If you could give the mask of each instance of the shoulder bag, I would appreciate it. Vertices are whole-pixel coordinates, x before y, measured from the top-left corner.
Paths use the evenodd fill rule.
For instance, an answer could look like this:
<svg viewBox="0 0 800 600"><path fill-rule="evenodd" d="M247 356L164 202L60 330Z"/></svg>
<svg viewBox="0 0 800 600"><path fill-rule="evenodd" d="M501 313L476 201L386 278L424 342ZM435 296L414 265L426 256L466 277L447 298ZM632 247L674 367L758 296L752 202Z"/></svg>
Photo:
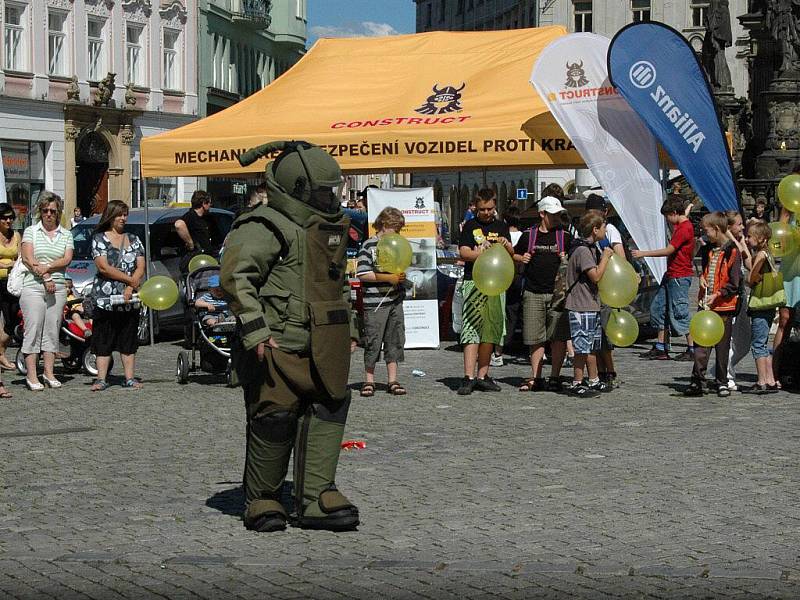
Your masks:
<svg viewBox="0 0 800 600"><path fill-rule="evenodd" d="M770 253L766 253L767 259L770 270L769 272L763 272L761 281L753 287L749 302L748 310L752 312L770 310L786 305L786 296L784 287L783 275L776 267L774 260Z"/></svg>
<svg viewBox="0 0 800 600"><path fill-rule="evenodd" d="M22 260L20 249L20 255L16 260L13 266L10 270L7 279L7 289L10 294L17 297L21 296L25 274L29 271L29 270Z"/></svg>

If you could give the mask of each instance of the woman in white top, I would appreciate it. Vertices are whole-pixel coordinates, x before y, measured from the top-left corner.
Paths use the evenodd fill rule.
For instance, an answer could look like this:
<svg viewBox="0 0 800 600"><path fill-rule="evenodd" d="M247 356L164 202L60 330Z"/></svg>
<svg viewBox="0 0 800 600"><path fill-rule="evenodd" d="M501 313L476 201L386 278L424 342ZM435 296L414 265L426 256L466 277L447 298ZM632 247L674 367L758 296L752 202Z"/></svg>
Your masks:
<svg viewBox="0 0 800 600"><path fill-rule="evenodd" d="M60 225L63 209L63 202L59 196L46 190L40 196L36 209L38 222L25 230L22 241L22 259L29 271L25 275L20 303L24 321L24 338L22 347L27 369L26 385L32 391L41 391L45 386L39 382L37 371L39 353L43 355L43 380L51 388L61 387L61 383L56 379L53 371L58 344L59 332L66 296L64 272L73 255L73 239L71 233Z"/></svg>

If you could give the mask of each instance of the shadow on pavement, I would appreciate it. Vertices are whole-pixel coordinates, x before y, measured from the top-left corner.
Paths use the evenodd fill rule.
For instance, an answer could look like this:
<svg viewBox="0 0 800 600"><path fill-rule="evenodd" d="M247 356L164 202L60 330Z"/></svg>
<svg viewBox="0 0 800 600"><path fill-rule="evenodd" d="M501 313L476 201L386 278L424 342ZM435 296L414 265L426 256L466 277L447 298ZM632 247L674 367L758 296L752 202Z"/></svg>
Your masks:
<svg viewBox="0 0 800 600"><path fill-rule="evenodd" d="M452 391L457 391L460 387L463 381L463 377L445 377L435 381L442 384L449 388Z"/></svg>
<svg viewBox="0 0 800 600"><path fill-rule="evenodd" d="M240 484L239 486L223 490L216 493L207 499L205 504L209 507L217 510L226 515L238 517L242 517L245 509L245 496L243 488ZM289 514L294 510L293 501L293 482L289 481L285 481L282 487L280 502Z"/></svg>

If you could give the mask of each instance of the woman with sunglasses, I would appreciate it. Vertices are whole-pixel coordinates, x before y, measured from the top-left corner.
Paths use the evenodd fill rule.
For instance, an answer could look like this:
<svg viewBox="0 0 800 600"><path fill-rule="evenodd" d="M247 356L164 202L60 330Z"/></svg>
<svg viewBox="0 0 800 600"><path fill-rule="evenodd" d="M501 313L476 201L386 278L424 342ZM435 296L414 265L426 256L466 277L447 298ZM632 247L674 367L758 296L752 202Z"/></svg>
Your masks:
<svg viewBox="0 0 800 600"><path fill-rule="evenodd" d="M39 221L25 230L22 240L22 259L29 271L25 275L20 301L25 327L22 351L25 357L27 371L26 384L31 391L42 391L45 387L39 380L37 372L39 353L43 355L44 366L42 379L50 388L59 388L63 384L55 378L54 371L55 356L58 350L60 322L66 298L66 292L64 272L73 255L73 240L71 232L60 225L63 209L63 202L59 196L46 190L40 197L35 211Z"/></svg>
<svg viewBox="0 0 800 600"><path fill-rule="evenodd" d="M12 206L7 203L0 203L0 313L3 318L3 326L0 330L0 369L13 370L14 366L8 359L5 354L8 345L12 337L18 320L19 302L18 298L7 291L7 285L8 275L18 257L20 249L21 237L12 227L16 216ZM0 383L0 398L10 397L4 387Z"/></svg>

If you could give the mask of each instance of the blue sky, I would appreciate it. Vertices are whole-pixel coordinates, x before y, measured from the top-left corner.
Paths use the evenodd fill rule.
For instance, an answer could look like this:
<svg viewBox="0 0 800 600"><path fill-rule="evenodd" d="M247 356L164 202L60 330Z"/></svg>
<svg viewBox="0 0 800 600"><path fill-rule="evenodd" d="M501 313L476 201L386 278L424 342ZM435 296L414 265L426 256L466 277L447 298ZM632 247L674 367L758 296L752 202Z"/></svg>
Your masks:
<svg viewBox="0 0 800 600"><path fill-rule="evenodd" d="M415 27L416 5L413 0L308 0L308 39L307 46L310 48L318 37L346 37L391 35L401 33L414 33Z"/></svg>

